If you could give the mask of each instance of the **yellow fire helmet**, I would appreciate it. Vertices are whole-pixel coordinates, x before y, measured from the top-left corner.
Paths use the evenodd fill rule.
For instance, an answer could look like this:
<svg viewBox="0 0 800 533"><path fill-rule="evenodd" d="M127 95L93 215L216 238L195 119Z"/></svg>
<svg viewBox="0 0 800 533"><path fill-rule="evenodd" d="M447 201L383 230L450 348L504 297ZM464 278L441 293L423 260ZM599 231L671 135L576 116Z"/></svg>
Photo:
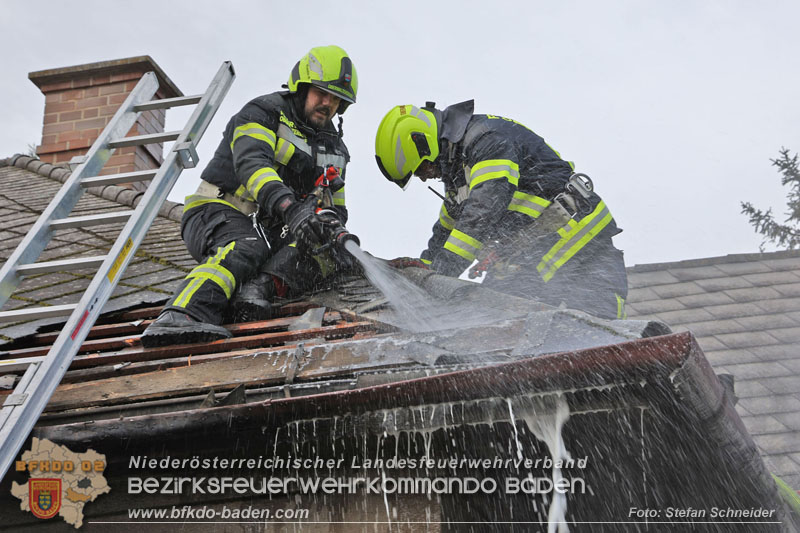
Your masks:
<svg viewBox="0 0 800 533"><path fill-rule="evenodd" d="M295 93L301 83L313 85L342 99L337 111L341 115L349 105L356 102L358 82L356 70L346 51L335 45L313 48L297 62L291 72L287 85L290 93Z"/></svg>
<svg viewBox="0 0 800 533"><path fill-rule="evenodd" d="M375 150L378 167L386 178L404 189L407 187L410 178L424 160L435 161L439 154L438 127L434 113L427 109L422 109L412 105L401 105L391 109L382 120L376 133Z"/></svg>

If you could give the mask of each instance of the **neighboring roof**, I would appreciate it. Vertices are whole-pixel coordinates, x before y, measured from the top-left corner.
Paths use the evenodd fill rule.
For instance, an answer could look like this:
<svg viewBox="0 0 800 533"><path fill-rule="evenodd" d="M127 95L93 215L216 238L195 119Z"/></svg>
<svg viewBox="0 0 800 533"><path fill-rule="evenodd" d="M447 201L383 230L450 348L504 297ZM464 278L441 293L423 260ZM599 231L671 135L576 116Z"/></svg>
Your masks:
<svg viewBox="0 0 800 533"><path fill-rule="evenodd" d="M795 489L800 488L800 250L769 253L733 255L669 263L638 265L628 270L630 290L627 309L631 318L651 317L665 322L676 331L691 330L708 358L718 374L732 374L735 378L735 391L739 401L736 408L773 471Z"/></svg>
<svg viewBox="0 0 800 533"><path fill-rule="evenodd" d="M196 263L188 253L180 237L180 218L183 206L169 201L164 205L104 310L109 311L127 308L140 304L153 304L165 301L184 277ZM69 170L25 156L17 155L0 161L0 262L7 259L70 174ZM69 271L28 276L1 309L5 311L25 307L76 303L94 275L95 269ZM107 254L123 225L117 224L58 231L38 261ZM72 212L73 216L108 212L137 206L143 193L114 185L88 189ZM39 326L64 320L54 318L18 323L0 323L0 345L35 332Z"/></svg>

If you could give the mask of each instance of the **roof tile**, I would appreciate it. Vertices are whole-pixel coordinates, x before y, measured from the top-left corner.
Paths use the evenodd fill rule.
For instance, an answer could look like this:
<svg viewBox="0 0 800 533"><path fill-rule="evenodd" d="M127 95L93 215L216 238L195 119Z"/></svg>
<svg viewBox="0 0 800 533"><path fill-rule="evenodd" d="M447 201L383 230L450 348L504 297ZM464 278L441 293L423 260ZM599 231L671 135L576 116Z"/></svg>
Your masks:
<svg viewBox="0 0 800 533"><path fill-rule="evenodd" d="M767 257L762 260L762 263L773 270L777 271L786 270L791 270L800 271L800 256L793 257L779 258L776 259Z"/></svg>
<svg viewBox="0 0 800 533"><path fill-rule="evenodd" d="M771 313L775 313L793 311L800 311L800 297L796 298L787 298L756 302L756 305L765 311Z"/></svg>
<svg viewBox="0 0 800 533"><path fill-rule="evenodd" d="M796 283L800 282L800 277L792 271L780 271L778 272L773 272L756 274L744 275L743 277L748 281L752 283L756 286L771 286Z"/></svg>
<svg viewBox="0 0 800 533"><path fill-rule="evenodd" d="M690 308L706 307L714 305L722 305L736 302L732 298L723 292L712 292L708 293L704 293L679 297L678 300L687 307Z"/></svg>
<svg viewBox="0 0 800 533"><path fill-rule="evenodd" d="M800 297L800 283L792 283L786 284L777 285L774 287L782 296L787 297Z"/></svg>
<svg viewBox="0 0 800 533"><path fill-rule="evenodd" d="M739 276L747 274L752 274L771 271L771 269L760 261L754 261L752 262L728 263L724 263L717 265L719 269L729 275L735 276Z"/></svg>
<svg viewBox="0 0 800 533"><path fill-rule="evenodd" d="M659 299L642 302L636 301L626 302L626 308L628 308L628 313L629 317L640 316L652 316L663 312L679 310L685 307L677 300L664 299L664 300Z"/></svg>
<svg viewBox="0 0 800 533"><path fill-rule="evenodd" d="M778 344L779 340L765 332L755 331L747 331L745 332L718 334L714 336L729 348L745 348Z"/></svg>
<svg viewBox="0 0 800 533"><path fill-rule="evenodd" d="M710 363L715 367L723 365L733 365L743 363L753 363L761 361L757 355L748 349L727 349L725 350L719 350L706 353L706 356ZM738 394L739 383L736 384Z"/></svg>
<svg viewBox="0 0 800 533"><path fill-rule="evenodd" d="M739 403L745 410L755 415L762 414L788 413L800 411L800 400L791 395L776 395L768 397L746 398L741 399ZM798 445L800 445L800 439L798 439Z"/></svg>
<svg viewBox="0 0 800 533"><path fill-rule="evenodd" d="M696 280L695 283L707 291L711 292L750 287L753 287L752 283L742 277L726 277L722 278L717 278Z"/></svg>
<svg viewBox="0 0 800 533"><path fill-rule="evenodd" d="M791 360L799 357L797 346L793 345L779 344L778 345L754 347L749 350L756 354L762 361L779 360Z"/></svg>
<svg viewBox="0 0 800 533"><path fill-rule="evenodd" d="M763 380L762 384L775 393L780 394L785 394L800 393L800 375L788 375L792 372L786 369L786 375L779 377L773 377Z"/></svg>
<svg viewBox="0 0 800 533"><path fill-rule="evenodd" d="M760 397L772 395L772 391L766 387L758 380L745 380L739 381L738 378L735 382L735 393L738 398L743 398Z"/></svg>
<svg viewBox="0 0 800 533"><path fill-rule="evenodd" d="M725 293L737 302L745 302L765 300L780 298L781 294L771 287L750 287L752 288L747 288L726 290Z"/></svg>
<svg viewBox="0 0 800 533"><path fill-rule="evenodd" d="M792 413L784 413L776 414L775 417L779 422L791 429L796 430L800 430L800 412L794 412Z"/></svg>
<svg viewBox="0 0 800 533"><path fill-rule="evenodd" d="M789 373L788 369L777 362L760 362L756 363L751 363L731 365L725 365L726 369L731 373L739 380L745 380L762 378L781 377L785 377ZM787 391L787 393L795 391ZM770 386L765 384L768 388Z"/></svg>
<svg viewBox="0 0 800 533"><path fill-rule="evenodd" d="M647 287L651 287L660 285L676 283L681 281L669 273L664 271L656 271L654 272L648 272L628 273L628 280L630 288Z"/></svg>
<svg viewBox="0 0 800 533"><path fill-rule="evenodd" d="M703 322L713 320L715 317L703 309L686 309L684 310L679 310L662 312L657 315L659 319L670 325L682 325L693 324L697 322Z"/></svg>
<svg viewBox="0 0 800 533"><path fill-rule="evenodd" d="M786 433L754 436L754 440L760 449L769 454L786 454L800 451L800 432L791 432Z"/></svg>
<svg viewBox="0 0 800 533"><path fill-rule="evenodd" d="M800 325L800 321L784 314L770 314L765 315L746 317L740 317L736 319L742 329L755 330L761 330L783 328L788 328Z"/></svg>
<svg viewBox="0 0 800 533"><path fill-rule="evenodd" d="M661 285L652 287L654 292L662 298L671 298L702 293L706 291L693 282L680 282L682 283L677 283L665 285Z"/></svg>
<svg viewBox="0 0 800 533"><path fill-rule="evenodd" d="M727 305L713 306L706 308L707 311L717 318L736 318L762 314L765 311L754 303L738 303Z"/></svg>
<svg viewBox="0 0 800 533"><path fill-rule="evenodd" d="M711 266L706 266L690 268L671 268L666 271L680 281L690 281L699 279L718 278L726 277L727 274L715 265L709 265Z"/></svg>
<svg viewBox="0 0 800 533"><path fill-rule="evenodd" d="M750 433L756 435L774 433L785 433L790 429L771 415L759 415L741 418Z"/></svg>

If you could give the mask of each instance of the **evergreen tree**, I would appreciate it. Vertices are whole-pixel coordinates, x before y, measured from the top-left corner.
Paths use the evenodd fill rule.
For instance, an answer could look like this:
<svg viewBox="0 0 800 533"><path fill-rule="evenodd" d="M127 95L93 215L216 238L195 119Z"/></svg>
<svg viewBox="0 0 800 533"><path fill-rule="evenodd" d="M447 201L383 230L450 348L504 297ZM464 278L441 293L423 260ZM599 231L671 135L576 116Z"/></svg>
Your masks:
<svg viewBox="0 0 800 533"><path fill-rule="evenodd" d="M782 185L790 187L787 202L788 210L783 224L776 221L770 207L766 212L756 209L750 202L741 202L742 213L746 214L757 232L765 237L760 246L762 252L767 242L771 242L782 248L791 250L800 248L800 169L798 165L798 155L791 156L789 150L781 147L779 158L771 160L772 164L780 170Z"/></svg>

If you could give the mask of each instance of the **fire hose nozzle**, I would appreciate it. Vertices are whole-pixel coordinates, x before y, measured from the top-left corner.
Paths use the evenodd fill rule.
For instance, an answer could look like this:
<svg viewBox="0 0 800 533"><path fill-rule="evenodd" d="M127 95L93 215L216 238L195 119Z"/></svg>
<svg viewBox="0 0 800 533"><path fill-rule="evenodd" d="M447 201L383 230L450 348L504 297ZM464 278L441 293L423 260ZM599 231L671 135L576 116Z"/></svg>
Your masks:
<svg viewBox="0 0 800 533"><path fill-rule="evenodd" d="M336 243L344 247L347 241L352 241L360 247L360 239L356 235L351 233L347 231L344 231L337 235L335 239Z"/></svg>

